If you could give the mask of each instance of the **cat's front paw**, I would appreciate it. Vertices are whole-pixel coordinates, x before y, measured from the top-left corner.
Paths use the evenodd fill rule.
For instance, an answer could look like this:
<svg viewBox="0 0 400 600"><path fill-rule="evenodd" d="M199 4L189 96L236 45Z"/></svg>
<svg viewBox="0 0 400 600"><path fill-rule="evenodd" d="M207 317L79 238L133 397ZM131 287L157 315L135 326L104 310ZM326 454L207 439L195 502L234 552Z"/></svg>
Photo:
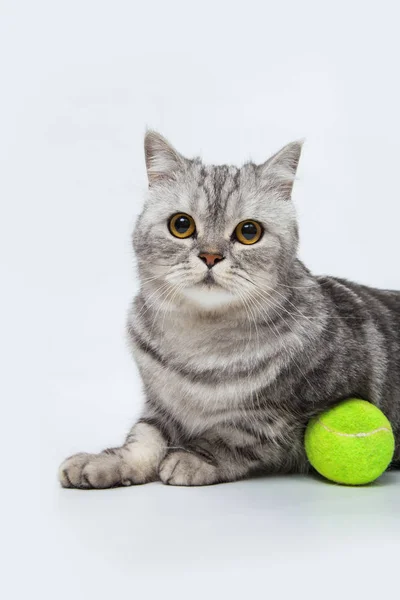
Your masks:
<svg viewBox="0 0 400 600"><path fill-rule="evenodd" d="M62 486L66 488L93 489L102 489L124 485L131 485L132 481L130 467L120 457L110 454L101 453L97 454L80 453L67 458L61 465L59 471L59 479Z"/></svg>
<svg viewBox="0 0 400 600"><path fill-rule="evenodd" d="M218 482L217 469L214 465L210 464L195 454L187 451L176 451L170 453L163 461L160 466L159 473L159 477L164 484L182 486L199 486L212 484Z"/></svg>

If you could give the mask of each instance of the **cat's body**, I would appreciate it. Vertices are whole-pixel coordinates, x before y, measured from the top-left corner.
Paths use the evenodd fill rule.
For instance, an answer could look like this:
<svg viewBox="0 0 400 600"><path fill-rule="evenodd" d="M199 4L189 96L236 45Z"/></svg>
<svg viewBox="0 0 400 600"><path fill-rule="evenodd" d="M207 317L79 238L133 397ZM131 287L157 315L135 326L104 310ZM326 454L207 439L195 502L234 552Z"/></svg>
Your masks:
<svg viewBox="0 0 400 600"><path fill-rule="evenodd" d="M133 427L124 445L96 455L78 454L63 463L59 475L65 487L91 488L142 483L160 478L165 484L200 485L239 479L258 469L267 472L307 472L308 466L303 445L304 429L309 419L339 400L353 396L364 398L379 406L391 421L396 439L395 461L400 461L400 292L380 291L330 277L313 277L296 257L297 227L290 192L302 145L292 143L262 166L226 167L204 167L201 162L184 159L157 134L149 133L146 139L146 154L150 185L149 199L135 229L134 242L141 278L141 289L128 318L128 334L145 387L146 403L141 420ZM263 234L255 244L243 245L232 234L237 224L253 219L262 224ZM171 234L170 218L178 213L191 216L196 226L196 233L183 240ZM203 264L211 257L217 257L215 264Z"/></svg>

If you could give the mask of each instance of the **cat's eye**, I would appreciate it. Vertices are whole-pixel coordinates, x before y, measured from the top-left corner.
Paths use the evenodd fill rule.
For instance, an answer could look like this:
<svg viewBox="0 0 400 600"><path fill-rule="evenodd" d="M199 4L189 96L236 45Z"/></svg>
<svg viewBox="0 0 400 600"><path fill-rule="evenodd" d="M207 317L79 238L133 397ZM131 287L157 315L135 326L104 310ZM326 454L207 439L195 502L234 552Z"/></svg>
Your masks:
<svg viewBox="0 0 400 600"><path fill-rule="evenodd" d="M187 238L191 236L195 233L196 228L195 223L192 217L184 213L178 213L171 217L169 224L169 229L172 235L178 238L182 239Z"/></svg>
<svg viewBox="0 0 400 600"><path fill-rule="evenodd" d="M255 243L259 241L263 233L263 229L261 225L257 221L249 220L247 221L243 221L236 226L235 231L235 236L237 240L241 243L246 245L250 245Z"/></svg>

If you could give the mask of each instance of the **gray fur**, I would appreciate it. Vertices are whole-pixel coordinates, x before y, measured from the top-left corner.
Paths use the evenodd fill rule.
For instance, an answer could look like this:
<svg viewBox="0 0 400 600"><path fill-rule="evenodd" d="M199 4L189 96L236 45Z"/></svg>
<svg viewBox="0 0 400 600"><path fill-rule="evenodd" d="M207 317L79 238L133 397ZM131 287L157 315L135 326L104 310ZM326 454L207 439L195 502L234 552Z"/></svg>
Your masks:
<svg viewBox="0 0 400 600"><path fill-rule="evenodd" d="M258 470L266 472L306 472L309 466L303 448L304 429L309 419L342 399L354 396L369 400L383 410L392 423L396 439L395 461L400 461L400 292L376 290L332 277L314 277L297 258L298 234L295 210L290 195L301 151L301 142L291 143L262 165L246 164L242 167L204 165L199 159L187 160L156 132L147 132L145 145L150 191L132 237L142 286L128 317L128 335L143 380L146 397L142 418L132 429L123 447L94 455L81 454L67 459L60 468L61 483L66 487L108 487L161 479L165 484L200 485L236 480ZM231 238L236 225L247 218L263 224L265 233L257 244L246 246ZM178 212L188 213L196 222L197 236L182 240L172 236L168 228L169 217ZM211 276L198 255L203 252L221 254L225 259L213 267Z"/></svg>

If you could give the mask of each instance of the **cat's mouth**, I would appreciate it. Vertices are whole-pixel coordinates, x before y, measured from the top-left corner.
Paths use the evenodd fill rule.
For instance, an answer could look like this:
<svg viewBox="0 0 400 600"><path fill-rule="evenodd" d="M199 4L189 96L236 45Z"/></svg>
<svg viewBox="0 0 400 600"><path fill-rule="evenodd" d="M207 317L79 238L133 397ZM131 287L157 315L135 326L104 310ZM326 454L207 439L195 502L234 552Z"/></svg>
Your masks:
<svg viewBox="0 0 400 600"><path fill-rule="evenodd" d="M201 283L206 285L209 286L216 286L221 287L215 280L215 279L210 269L206 274Z"/></svg>

